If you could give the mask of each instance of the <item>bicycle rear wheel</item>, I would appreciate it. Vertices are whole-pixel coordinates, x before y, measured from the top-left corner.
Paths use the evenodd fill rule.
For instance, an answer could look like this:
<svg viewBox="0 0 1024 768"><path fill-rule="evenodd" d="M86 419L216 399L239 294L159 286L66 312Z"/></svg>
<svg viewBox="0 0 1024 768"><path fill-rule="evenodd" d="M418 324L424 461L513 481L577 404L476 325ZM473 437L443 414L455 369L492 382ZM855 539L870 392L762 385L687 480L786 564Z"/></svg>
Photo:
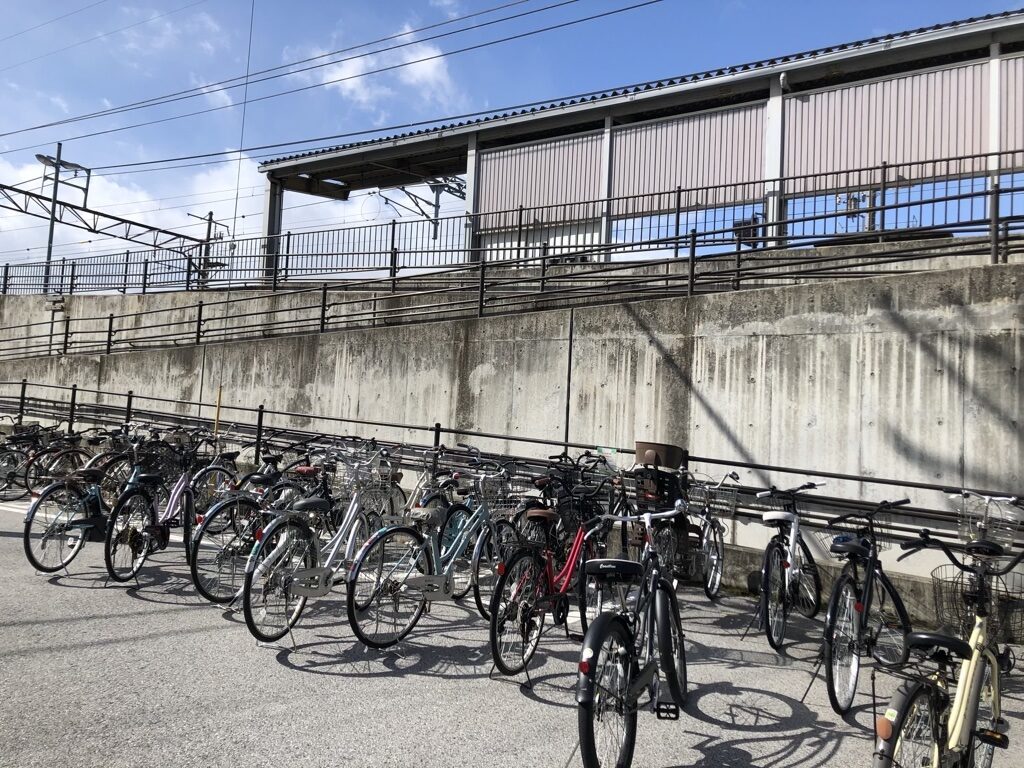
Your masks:
<svg viewBox="0 0 1024 768"><path fill-rule="evenodd" d="M424 537L412 527L396 527L380 531L366 543L348 575L347 614L354 634L366 646L376 648L385 648L395 644L408 634L419 620L426 606L426 591L423 585L415 582L416 578L434 575L434 565Z"/></svg>
<svg viewBox="0 0 1024 768"><path fill-rule="evenodd" d="M936 744L937 720L939 713L934 710L928 686L918 683L909 696L904 698L902 704L896 711L892 724L892 734L889 740L880 739L877 747L875 764L876 768L902 768L931 765L935 752L940 749L940 745ZM887 720L891 707L886 714ZM898 691L897 698L902 695Z"/></svg>
<svg viewBox="0 0 1024 768"><path fill-rule="evenodd" d="M659 585L655 598L658 649L661 671L673 700L680 709L684 707L687 699L687 670L684 638L675 595L663 585Z"/></svg>
<svg viewBox="0 0 1024 768"><path fill-rule="evenodd" d="M856 583L851 573L844 571L835 583L824 633L824 661L828 696L833 710L840 715L845 715L850 709L856 694L860 665L860 658L858 650L858 617L857 606L860 600Z"/></svg>
<svg viewBox="0 0 1024 768"><path fill-rule="evenodd" d="M63 482L50 485L32 505L25 519L23 541L26 557L35 570L45 573L52 573L67 567L82 549L87 533L84 528L73 526L76 522L81 523L87 516L82 502L84 495L73 486Z"/></svg>
<svg viewBox="0 0 1024 768"><path fill-rule="evenodd" d="M17 501L29 493L25 484L23 473L24 467L28 460L27 454L22 451L14 449L0 450L0 502Z"/></svg>
<svg viewBox="0 0 1024 768"><path fill-rule="evenodd" d="M637 703L629 700L628 689L636 670L636 660L631 638L619 620L604 623L595 623L584 642L583 658L581 662L580 687L585 685L584 677L591 677L593 690L592 701L579 703L577 710L581 757L585 768L616 768L630 766L634 752L637 726Z"/></svg>
<svg viewBox="0 0 1024 768"><path fill-rule="evenodd" d="M490 620L490 605L499 575L499 567L512 553L518 541L515 527L507 520L500 520L493 523L493 536L491 527L484 527L478 537L474 551L473 572L473 586L474 598L480 615L486 620Z"/></svg>
<svg viewBox="0 0 1024 768"><path fill-rule="evenodd" d="M243 612L247 628L257 640L269 643L278 641L297 623L308 599L291 593L291 582L296 571L315 567L318 559L318 538L308 526L294 518L282 517L263 530L258 544L252 553L247 564L243 588Z"/></svg>
<svg viewBox="0 0 1024 768"><path fill-rule="evenodd" d="M799 579L793 599L793 605L803 616L809 619L815 618L821 609L821 582L819 570L802 536L798 536L797 541L800 549L802 562Z"/></svg>
<svg viewBox="0 0 1024 768"><path fill-rule="evenodd" d="M543 606L538 606L551 592L546 582L544 560L532 549L525 549L513 555L504 567L504 571L498 579L491 605L491 617L489 623L489 637L493 663L502 674L510 676L518 674L528 665L536 650L543 628L546 612Z"/></svg>
<svg viewBox="0 0 1024 768"><path fill-rule="evenodd" d="M762 578L761 601L761 616L767 638L770 646L777 651L781 649L784 639L787 616L785 576L783 570L783 562L784 558L782 545L777 539L773 539L766 548Z"/></svg>
<svg viewBox="0 0 1024 768"><path fill-rule="evenodd" d="M874 580L871 606L866 617L869 646L872 657L882 665L891 666L901 663L905 650L905 637L911 630L911 623L904 604L885 573L878 569L873 576Z"/></svg>
<svg viewBox="0 0 1024 768"><path fill-rule="evenodd" d="M109 517L104 544L104 559L108 574L113 581L126 582L137 576L149 553L152 539L148 529L156 525L156 514L153 503L148 495L141 489L135 489L122 494Z"/></svg>

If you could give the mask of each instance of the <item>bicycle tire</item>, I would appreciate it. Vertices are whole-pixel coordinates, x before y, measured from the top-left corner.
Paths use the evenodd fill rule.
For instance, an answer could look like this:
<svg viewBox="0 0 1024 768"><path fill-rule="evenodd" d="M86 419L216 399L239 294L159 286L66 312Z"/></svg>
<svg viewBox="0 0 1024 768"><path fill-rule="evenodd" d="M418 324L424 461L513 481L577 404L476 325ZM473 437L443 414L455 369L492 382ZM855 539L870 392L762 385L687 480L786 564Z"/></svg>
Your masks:
<svg viewBox="0 0 1024 768"><path fill-rule="evenodd" d="M861 599L858 585L849 569L844 569L834 584L825 623L823 652L827 692L832 709L841 716L846 715L852 706L856 693L860 669L860 657L858 649L858 616L857 607Z"/></svg>
<svg viewBox="0 0 1024 768"><path fill-rule="evenodd" d="M70 524L79 516L84 520L87 516L82 502L86 495L68 482L59 482L48 486L32 504L25 518L23 537L23 545L26 557L35 570L42 573L53 573L66 568L83 548L87 533L84 528L69 528ZM56 563L43 561L40 553L48 547L47 538L58 541L57 553L59 557ZM53 504L60 506L52 520L45 513ZM33 545L33 540L41 542L38 553ZM42 522L43 531L36 537L33 532L40 528ZM63 516L66 522L57 522Z"/></svg>
<svg viewBox="0 0 1024 768"><path fill-rule="evenodd" d="M197 592L205 599L216 604L228 604L244 586L245 568L249 556L256 543L255 532L265 519L258 502L246 496L226 499L212 506L206 513L195 534L190 565L190 575Z"/></svg>
<svg viewBox="0 0 1024 768"><path fill-rule="evenodd" d="M578 731L583 768L608 768L631 765L635 745L637 725L637 703L626 700L629 686L637 671L637 662L632 639L621 620L612 614L604 614L589 629L582 647L577 698ZM606 723L610 726L608 738L601 738L599 732ZM616 734L621 723L621 737Z"/></svg>
<svg viewBox="0 0 1024 768"><path fill-rule="evenodd" d="M28 454L23 451L12 448L8 448L0 452L0 502L10 502L17 501L25 497L29 492L23 480L23 471L25 464L29 459Z"/></svg>
<svg viewBox="0 0 1024 768"><path fill-rule="evenodd" d="M492 660L496 668L505 676L513 676L523 671L535 654L543 628L546 611L537 609L537 604L549 596L551 591L546 579L544 561L533 548L525 548L512 555L505 564L496 584L490 608L489 638Z"/></svg>
<svg viewBox="0 0 1024 768"><path fill-rule="evenodd" d="M893 667L902 663L905 653L905 640L912 627L905 605L886 574L879 569L873 575L874 580L872 603L867 614L867 627L870 633L870 652L875 661L884 666Z"/></svg>
<svg viewBox="0 0 1024 768"><path fill-rule="evenodd" d="M281 516L263 529L247 563L243 587L243 612L246 625L252 635L260 642L273 643L280 639L296 625L307 603L307 597L292 595L288 589L290 576L298 569L315 567L318 559L318 539L306 523L292 516ZM266 561L272 554L275 558L272 564L266 566Z"/></svg>
<svg viewBox="0 0 1024 768"><path fill-rule="evenodd" d="M801 534L797 539L802 555L802 563L800 577L796 592L796 598L793 603L799 613L808 619L814 619L821 610L821 593L822 589L819 569Z"/></svg>
<svg viewBox="0 0 1024 768"><path fill-rule="evenodd" d="M203 467L190 478L190 485L194 493L196 515L202 515L223 497L224 492L233 488L236 478L234 473L221 465Z"/></svg>
<svg viewBox="0 0 1024 768"><path fill-rule="evenodd" d="M912 681L901 685L882 718L891 722L891 735L886 740L880 733L876 743L874 768L903 768L907 766L931 765L933 754L937 748L942 753L944 745L935 743L935 734L937 730L936 719L939 713L934 712L929 687L921 681ZM881 722L876 727L877 733L881 726Z"/></svg>
<svg viewBox="0 0 1024 768"><path fill-rule="evenodd" d="M357 638L368 647L380 649L392 646L405 637L417 624L426 607L426 594L423 590L409 587L408 578L414 575L434 576L434 564L424 537L415 529L404 525L381 530L366 543L348 574L347 611L350 625ZM397 615L400 602L406 614L388 621L388 628L381 630L380 616L373 612L374 607L380 608L382 602L392 604Z"/></svg>
<svg viewBox="0 0 1024 768"><path fill-rule="evenodd" d="M975 733L985 730L994 729L996 725L993 719L993 704L994 690L992 681L994 672L990 664L983 662L983 670L977 676L976 690L971 693L978 703L974 729ZM968 768L991 768L994 755L994 745L983 742L974 734L968 759L964 758Z"/></svg>
<svg viewBox="0 0 1024 768"><path fill-rule="evenodd" d="M655 605L658 649L661 672L674 702L681 710L685 706L688 693L688 680L685 650L685 639L682 629L676 597L666 583L658 584L655 596Z"/></svg>
<svg viewBox="0 0 1024 768"><path fill-rule="evenodd" d="M704 524L702 531L702 550L704 554L704 570L703 587L706 597L713 601L718 597L724 572L725 554L724 537L720 526L713 522Z"/></svg>
<svg viewBox="0 0 1024 768"><path fill-rule="evenodd" d="M494 535L497 539L497 545L492 540L492 529L485 526L479 535L474 549L472 587L478 612L485 621L490 621L490 605L499 575L499 567L511 554L518 540L515 528L508 520L497 520L492 523Z"/></svg>
<svg viewBox="0 0 1024 768"><path fill-rule="evenodd" d="M151 539L144 529L156 524L156 513L153 500L143 488L136 488L123 493L109 516L104 541L104 560L108 575L113 581L124 583L137 576L149 554Z"/></svg>
<svg viewBox="0 0 1024 768"><path fill-rule="evenodd" d="M113 509L128 480L131 475L133 467L132 457L126 453L121 453L110 458L101 465L104 475L100 482L100 494L108 509Z"/></svg>
<svg viewBox="0 0 1024 768"><path fill-rule="evenodd" d="M28 493L32 494L49 484L47 480L49 463L62 449L55 447L42 449L29 458L22 468L22 482Z"/></svg>
<svg viewBox="0 0 1024 768"><path fill-rule="evenodd" d="M787 616L787 597L785 593L785 580L783 572L783 548L778 538L773 538L766 548L762 575L761 598L761 617L769 644L774 650L780 651L784 642Z"/></svg>

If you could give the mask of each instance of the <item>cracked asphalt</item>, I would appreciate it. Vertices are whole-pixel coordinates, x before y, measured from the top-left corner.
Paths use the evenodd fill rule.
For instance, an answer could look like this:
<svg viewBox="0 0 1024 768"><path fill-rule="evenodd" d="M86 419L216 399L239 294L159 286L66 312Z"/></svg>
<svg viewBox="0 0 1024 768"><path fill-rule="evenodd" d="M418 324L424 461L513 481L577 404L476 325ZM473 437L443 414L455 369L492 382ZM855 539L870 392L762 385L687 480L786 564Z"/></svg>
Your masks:
<svg viewBox="0 0 1024 768"><path fill-rule="evenodd" d="M399 648L386 652L367 651L355 641L345 619L343 593L310 603L291 640L269 648L256 645L240 616L203 602L192 589L180 543L151 558L135 586L105 585L101 544L89 543L66 573L50 577L32 572L21 549L23 505L0 505L0 566L9 579L0 599L0 766L277 766L571 766L580 765L573 689L579 644L555 629L545 636L531 671L533 687L491 672L486 625L467 603L437 604ZM681 588L691 696L679 721L658 721L652 713L641 712L634 765L643 768L871 765L871 677L865 669L855 709L845 721L831 712L822 675L811 683L821 625L794 619L786 654L779 656L756 631L741 639L754 607L750 597L728 597L712 605L699 588ZM1024 686L1020 669L1008 679L1004 705L1010 724L1010 749L996 754L994 765L1010 768L1024 764ZM896 683L895 677L877 674L878 707L883 708Z"/></svg>

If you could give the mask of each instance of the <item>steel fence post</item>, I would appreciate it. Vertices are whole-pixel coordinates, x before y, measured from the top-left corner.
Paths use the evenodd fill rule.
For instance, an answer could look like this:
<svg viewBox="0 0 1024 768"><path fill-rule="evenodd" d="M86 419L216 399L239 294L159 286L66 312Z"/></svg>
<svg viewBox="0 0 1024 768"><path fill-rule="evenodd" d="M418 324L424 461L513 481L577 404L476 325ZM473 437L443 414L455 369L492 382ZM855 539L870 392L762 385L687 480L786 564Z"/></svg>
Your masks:
<svg viewBox="0 0 1024 768"><path fill-rule="evenodd" d="M741 266L742 253L741 255L742 239L741 234L737 233L735 236L735 271L732 283L733 290L738 290L740 281L739 271Z"/></svg>
<svg viewBox="0 0 1024 768"><path fill-rule="evenodd" d="M519 260L522 256L523 217L524 209L523 205L520 205L518 209L517 223L516 250L516 259ZM481 257L481 263L484 261Z"/></svg>
<svg viewBox="0 0 1024 768"><path fill-rule="evenodd" d="M24 415L25 413L27 389L27 378L22 378L21 383L17 421L19 425L23 424Z"/></svg>
<svg viewBox="0 0 1024 768"><path fill-rule="evenodd" d="M64 328L62 348L62 354L65 355L68 353L71 319L67 311L65 309L64 320Z"/></svg>
<svg viewBox="0 0 1024 768"><path fill-rule="evenodd" d="M144 258L143 263L141 291L142 295L145 295L147 292L148 278L148 272L149 260Z"/></svg>
<svg viewBox="0 0 1024 768"><path fill-rule="evenodd" d="M77 384L72 384L71 391L68 416L68 426L67 430L68 434L73 434L73 427L75 420L77 401Z"/></svg>
<svg viewBox="0 0 1024 768"><path fill-rule="evenodd" d="M989 218L990 218L990 246L991 264L999 264L999 204L1000 184L997 182L992 184L990 192Z"/></svg>
<svg viewBox="0 0 1024 768"><path fill-rule="evenodd" d="M481 251L479 264L478 268L479 272L479 279L478 312L478 317L482 317L484 314L485 292L485 269L486 263L485 254Z"/></svg>
<svg viewBox="0 0 1024 768"><path fill-rule="evenodd" d="M681 247L681 232L680 228L681 224L681 205L682 193L681 186L677 186L675 197L675 213L674 226L675 248L674 258L679 258Z"/></svg>
<svg viewBox="0 0 1024 768"><path fill-rule="evenodd" d="M263 403L258 406L256 433L256 439L254 457L255 464L259 465L261 458L264 418L265 407Z"/></svg>
<svg viewBox="0 0 1024 768"><path fill-rule="evenodd" d="M127 426L131 423L133 412L133 390L129 390L127 393L125 411L125 425Z"/></svg>
<svg viewBox="0 0 1024 768"><path fill-rule="evenodd" d="M197 304L197 311L195 335L195 344L200 346L201 341L203 318L203 301L199 301Z"/></svg>
<svg viewBox="0 0 1024 768"><path fill-rule="evenodd" d="M319 330L320 334L325 333L327 316L327 284L323 283L321 290L320 319Z"/></svg>
<svg viewBox="0 0 1024 768"><path fill-rule="evenodd" d="M694 292L695 271L697 240L697 230L691 227L690 234L689 253L687 295L692 296Z"/></svg>
<svg viewBox="0 0 1024 768"><path fill-rule="evenodd" d="M69 277L68 292L69 295L73 295L74 291L76 275L76 268L77 264L76 260L71 262Z"/></svg>
<svg viewBox="0 0 1024 768"><path fill-rule="evenodd" d="M879 232L884 234L885 226L887 187L888 165L887 161L882 161L881 166L880 199L880 209L876 211L876 226ZM880 243L885 238L880 234L878 240Z"/></svg>
<svg viewBox="0 0 1024 768"><path fill-rule="evenodd" d="M3 271L2 282L2 290L0 290L0 295L6 295L8 291L9 275L10 266L9 263L4 265Z"/></svg>
<svg viewBox="0 0 1024 768"><path fill-rule="evenodd" d="M106 343L106 353L108 356L111 352L114 329L114 314L111 312L108 316L108 323Z"/></svg>
<svg viewBox="0 0 1024 768"><path fill-rule="evenodd" d="M130 250L126 250L125 259L122 290L121 291L123 295L127 293L130 263Z"/></svg>

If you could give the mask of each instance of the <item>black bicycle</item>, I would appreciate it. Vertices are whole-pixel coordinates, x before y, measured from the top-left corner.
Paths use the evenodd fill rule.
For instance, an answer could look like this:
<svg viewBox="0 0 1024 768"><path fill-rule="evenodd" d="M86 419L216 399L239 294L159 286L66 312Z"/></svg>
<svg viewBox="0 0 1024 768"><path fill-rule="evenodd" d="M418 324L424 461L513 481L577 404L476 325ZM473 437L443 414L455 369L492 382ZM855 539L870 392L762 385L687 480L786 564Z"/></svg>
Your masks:
<svg viewBox="0 0 1024 768"><path fill-rule="evenodd" d="M586 576L597 581L597 588L618 591L619 609L601 613L588 629L582 645L576 696L581 754L585 768L608 766L625 768L631 764L635 743L640 699L647 692L648 698L644 705L652 707L658 718L676 720L686 700L687 674L684 641L677 599L672 583L664 576L653 533L655 520L668 519L682 513L684 508L679 504L674 511L646 512L636 516L604 515L602 519L623 522L642 522L647 533L641 562L605 558L588 560L585 567ZM669 698L661 697L661 682L668 688Z"/></svg>
<svg viewBox="0 0 1024 768"><path fill-rule="evenodd" d="M850 710L857 690L861 656L867 655L886 666L898 664L903 657L906 634L911 631L911 624L903 602L882 568L877 554L887 543L878 539L876 528L878 516L890 510L910 503L909 498L893 502L883 501L869 512L852 512L831 520L829 526L837 534L828 546L830 553L847 561L834 583L825 618L823 654L829 700L835 712L843 716Z"/></svg>

